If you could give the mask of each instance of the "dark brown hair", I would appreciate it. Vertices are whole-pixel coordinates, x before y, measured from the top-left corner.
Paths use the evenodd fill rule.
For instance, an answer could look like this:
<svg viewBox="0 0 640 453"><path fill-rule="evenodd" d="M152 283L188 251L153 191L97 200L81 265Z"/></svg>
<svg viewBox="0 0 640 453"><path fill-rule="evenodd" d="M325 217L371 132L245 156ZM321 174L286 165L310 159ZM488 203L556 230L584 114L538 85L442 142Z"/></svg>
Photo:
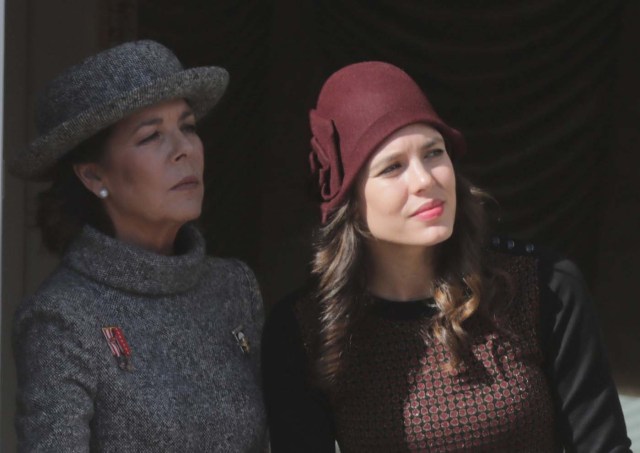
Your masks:
<svg viewBox="0 0 640 453"><path fill-rule="evenodd" d="M456 178L457 206L454 232L450 238L437 246L434 270L434 299L439 309L428 330L422 333L426 340L432 338L444 345L451 355L451 361L442 367L451 371L460 369L470 351L470 340L464 326L466 321L476 314L492 322L507 298L510 285L508 275L485 260L486 220L483 205L484 194L458 174ZM317 376L319 384L325 387L332 387L336 382L344 363L348 337L362 312L364 299L367 298L363 258L364 254L364 241L367 235L357 218L355 197L352 192L348 200L332 213L327 223L320 227L317 233L312 271L317 282L312 298L318 310L318 337L315 346Z"/></svg>
<svg viewBox="0 0 640 453"><path fill-rule="evenodd" d="M111 133L111 128L107 128L81 143L61 159L49 173L48 178L52 180L51 186L38 194L37 200L36 225L41 231L43 242L46 248L56 254L61 255L86 224L90 225L108 234L113 234L112 224L99 199L85 187L74 172L73 165L79 163L100 162L106 151L106 143Z"/></svg>

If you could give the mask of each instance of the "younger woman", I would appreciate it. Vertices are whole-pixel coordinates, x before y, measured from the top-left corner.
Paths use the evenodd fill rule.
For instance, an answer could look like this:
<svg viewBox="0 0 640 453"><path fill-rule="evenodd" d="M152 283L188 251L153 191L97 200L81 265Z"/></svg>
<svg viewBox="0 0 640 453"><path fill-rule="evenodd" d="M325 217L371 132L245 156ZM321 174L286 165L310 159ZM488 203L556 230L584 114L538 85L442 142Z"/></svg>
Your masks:
<svg viewBox="0 0 640 453"><path fill-rule="evenodd" d="M312 146L311 165L319 180L323 223L318 232L311 283L307 288L279 304L272 313L263 336L263 379L273 452L333 452L336 439L343 453L415 451L450 452L548 452L552 451L625 452L630 449L616 391L609 374L590 299L581 276L572 263L529 245L495 239L492 250L487 246L480 192L455 171L454 162L466 151L462 136L440 119L417 84L399 68L379 61L349 65L328 78L311 113Z"/></svg>

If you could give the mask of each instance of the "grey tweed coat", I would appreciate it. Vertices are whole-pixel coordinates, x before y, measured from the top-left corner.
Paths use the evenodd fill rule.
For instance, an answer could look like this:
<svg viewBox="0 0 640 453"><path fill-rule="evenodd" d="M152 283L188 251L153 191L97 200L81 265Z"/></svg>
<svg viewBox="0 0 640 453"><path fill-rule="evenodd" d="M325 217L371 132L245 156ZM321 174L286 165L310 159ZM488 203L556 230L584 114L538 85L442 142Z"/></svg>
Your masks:
<svg viewBox="0 0 640 453"><path fill-rule="evenodd" d="M24 302L16 314L14 328L14 350L18 373L18 407L16 423L20 452L243 452L262 451L265 446L266 425L259 384L259 340L263 318L261 299L255 278L247 266L239 261L205 257L204 240L194 227L188 226L181 230L177 244L182 253L170 257L157 255L123 243L87 227L70 248L59 267L34 296ZM130 349L129 368L122 369L103 332L103 327L119 327ZM248 338L248 351L242 350L238 336Z"/></svg>

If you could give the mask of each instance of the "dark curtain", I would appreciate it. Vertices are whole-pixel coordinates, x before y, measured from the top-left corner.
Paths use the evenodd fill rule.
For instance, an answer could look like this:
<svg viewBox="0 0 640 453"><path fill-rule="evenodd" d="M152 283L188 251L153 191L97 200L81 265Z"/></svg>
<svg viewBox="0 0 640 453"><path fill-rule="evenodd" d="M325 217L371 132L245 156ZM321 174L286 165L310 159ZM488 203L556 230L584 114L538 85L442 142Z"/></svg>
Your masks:
<svg viewBox="0 0 640 453"><path fill-rule="evenodd" d="M135 37L157 39L175 50L187 65L220 64L231 71L231 87L219 108L199 128L207 149L207 191L203 223L211 253L241 257L256 270L267 306L305 281L310 254L311 229L317 220L317 207L307 195L309 136L307 117L322 83L331 72L347 64L368 59L387 60L404 68L421 84L442 116L466 135L470 150L459 166L470 179L496 197L499 232L549 245L575 259L598 294L603 323L617 373L623 382L637 382L637 362L627 360L631 351L638 351L637 304L633 304L638 268L640 203L637 122L640 118L638 91L638 3L625 0L497 0L492 2L421 0L104 0L109 13L104 28L110 44Z"/></svg>
<svg viewBox="0 0 640 453"><path fill-rule="evenodd" d="M263 153L267 140L264 127L266 82L268 78L269 52L270 4L260 0L192 0L186 1L164 0L137 0L138 38L156 39L174 50L185 66L217 65L226 68L231 75L229 88L219 105L200 124L199 131L206 148L205 180L206 184L205 200L201 223L205 231L209 252L218 255L235 255L251 263L256 263L259 247L259 231L261 219L260 192L260 174Z"/></svg>
<svg viewBox="0 0 640 453"><path fill-rule="evenodd" d="M233 82L222 104L200 129L209 150L207 158L207 199L203 220L212 252L240 256L254 264L272 244L265 244L265 234L279 229L294 234L303 222L284 217L309 216L308 202L288 192L304 190L308 133L305 117L323 80L335 69L350 63L370 59L386 60L401 66L421 84L444 119L464 132L470 150L460 165L467 177L496 197L500 232L549 245L576 259L589 278L594 276L601 213L608 200L600 184L610 163L611 144L610 96L622 0L524 0L496 2L424 0L283 0L209 1L137 0L138 37L153 37L173 48L187 65L219 64L230 70Z"/></svg>
<svg viewBox="0 0 640 453"><path fill-rule="evenodd" d="M597 236L603 205L607 202L601 184L611 155L610 118L610 95L622 2L615 0L462 1L316 0L318 40L323 52L326 74L348 63L371 59L390 61L402 67L420 83L444 118L464 133L469 145L469 152L461 164L463 172L498 200L501 222L497 228L511 235L547 244L568 254L578 261L587 275L593 276L597 251Z"/></svg>

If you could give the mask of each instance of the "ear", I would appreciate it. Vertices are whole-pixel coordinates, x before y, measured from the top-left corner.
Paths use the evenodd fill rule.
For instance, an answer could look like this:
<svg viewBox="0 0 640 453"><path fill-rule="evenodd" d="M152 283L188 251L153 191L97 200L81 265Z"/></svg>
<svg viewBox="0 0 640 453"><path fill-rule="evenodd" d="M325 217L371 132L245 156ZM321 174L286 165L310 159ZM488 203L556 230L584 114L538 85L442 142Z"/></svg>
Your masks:
<svg viewBox="0 0 640 453"><path fill-rule="evenodd" d="M98 196L99 191L105 187L100 166L96 163L80 163L73 165L74 172L86 188L97 196Z"/></svg>

